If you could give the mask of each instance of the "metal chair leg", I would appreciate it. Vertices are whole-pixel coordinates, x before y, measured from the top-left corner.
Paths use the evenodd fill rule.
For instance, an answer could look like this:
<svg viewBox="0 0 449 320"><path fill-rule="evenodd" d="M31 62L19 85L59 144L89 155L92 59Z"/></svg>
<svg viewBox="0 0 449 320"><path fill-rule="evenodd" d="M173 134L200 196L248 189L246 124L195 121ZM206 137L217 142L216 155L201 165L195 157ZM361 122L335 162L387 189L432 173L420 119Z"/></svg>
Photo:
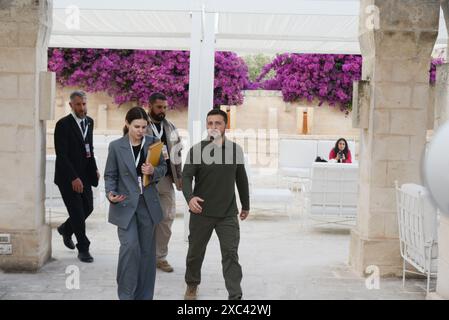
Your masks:
<svg viewBox="0 0 449 320"><path fill-rule="evenodd" d="M402 287L405 288L405 276L406 270L405 272L406 264L405 259L403 259L403 272L402 283Z"/></svg>

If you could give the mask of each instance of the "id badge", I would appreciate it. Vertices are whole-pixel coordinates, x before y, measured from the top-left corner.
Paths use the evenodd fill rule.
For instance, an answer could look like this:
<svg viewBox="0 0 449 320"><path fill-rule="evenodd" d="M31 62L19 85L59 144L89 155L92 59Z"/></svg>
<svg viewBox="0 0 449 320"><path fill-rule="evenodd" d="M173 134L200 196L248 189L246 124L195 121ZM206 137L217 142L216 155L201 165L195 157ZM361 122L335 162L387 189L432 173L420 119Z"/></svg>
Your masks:
<svg viewBox="0 0 449 320"><path fill-rule="evenodd" d="M140 194L143 194L143 184L142 177L140 176L138 176L138 182L140 189Z"/></svg>
<svg viewBox="0 0 449 320"><path fill-rule="evenodd" d="M165 161L168 160L169 160L169 156L168 149L166 145L164 145L162 149L162 154Z"/></svg>
<svg viewBox="0 0 449 320"><path fill-rule="evenodd" d="M87 144L85 144L86 156L86 158L91 158L90 146L87 142Z"/></svg>

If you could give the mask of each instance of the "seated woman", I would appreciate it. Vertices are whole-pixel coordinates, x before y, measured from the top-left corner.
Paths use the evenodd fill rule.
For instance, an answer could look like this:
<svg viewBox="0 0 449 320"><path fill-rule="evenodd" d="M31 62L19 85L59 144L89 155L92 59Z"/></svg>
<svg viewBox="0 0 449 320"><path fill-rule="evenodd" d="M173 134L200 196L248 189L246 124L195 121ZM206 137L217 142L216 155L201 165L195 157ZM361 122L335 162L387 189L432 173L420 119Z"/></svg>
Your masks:
<svg viewBox="0 0 449 320"><path fill-rule="evenodd" d="M347 141L343 138L340 138L336 143L334 148L330 151L329 158L329 160L335 159L338 163L352 163L352 158L350 150L349 150Z"/></svg>

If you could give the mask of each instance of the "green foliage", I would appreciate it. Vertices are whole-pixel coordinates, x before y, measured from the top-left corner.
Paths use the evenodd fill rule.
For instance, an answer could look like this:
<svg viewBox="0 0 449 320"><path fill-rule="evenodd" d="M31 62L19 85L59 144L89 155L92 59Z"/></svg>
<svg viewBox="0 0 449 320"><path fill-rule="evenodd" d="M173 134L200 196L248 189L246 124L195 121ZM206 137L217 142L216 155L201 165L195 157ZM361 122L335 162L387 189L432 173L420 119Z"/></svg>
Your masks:
<svg viewBox="0 0 449 320"><path fill-rule="evenodd" d="M260 53L259 54L255 54L249 55L242 57L246 64L247 64L249 73L249 79L251 82L255 82L258 77L261 73L264 66L272 62L274 56L267 55ZM264 77L264 80L273 78L275 76L275 72L276 71L272 70Z"/></svg>

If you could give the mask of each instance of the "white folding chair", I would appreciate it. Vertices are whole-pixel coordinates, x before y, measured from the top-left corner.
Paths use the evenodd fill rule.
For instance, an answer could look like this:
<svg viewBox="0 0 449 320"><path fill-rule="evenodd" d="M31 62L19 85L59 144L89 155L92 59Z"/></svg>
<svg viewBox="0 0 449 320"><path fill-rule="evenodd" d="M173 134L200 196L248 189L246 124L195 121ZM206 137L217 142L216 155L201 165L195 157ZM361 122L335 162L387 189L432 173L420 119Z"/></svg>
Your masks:
<svg viewBox="0 0 449 320"><path fill-rule="evenodd" d="M399 187L397 180L395 184L397 200L397 210L401 255L403 259L403 288L405 285L405 277L406 273L419 274L423 274L427 276L427 281L426 290L428 294L430 290L430 278L437 276L438 258L438 237L437 233L438 211L433 205L426 189L422 186L414 184L405 184ZM407 263L414 267L417 271L407 269Z"/></svg>

